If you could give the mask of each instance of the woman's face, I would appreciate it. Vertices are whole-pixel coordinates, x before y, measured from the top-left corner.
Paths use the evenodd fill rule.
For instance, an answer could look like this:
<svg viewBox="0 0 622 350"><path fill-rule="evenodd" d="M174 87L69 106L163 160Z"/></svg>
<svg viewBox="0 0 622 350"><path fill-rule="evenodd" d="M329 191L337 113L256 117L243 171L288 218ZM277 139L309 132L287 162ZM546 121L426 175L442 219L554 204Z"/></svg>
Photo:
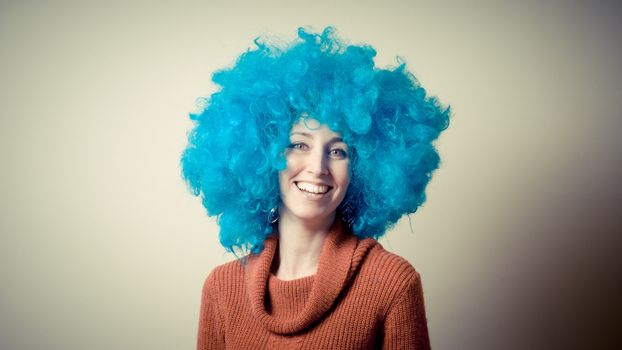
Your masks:
<svg viewBox="0 0 622 350"><path fill-rule="evenodd" d="M349 172L349 155L347 145L343 142L339 133L335 133L325 125L320 125L316 119L308 118L301 118L292 128L290 134L290 145L286 152L287 167L279 173L280 192L283 205L280 215L293 215L298 218L307 221L320 222L324 220L332 220L334 212L345 196L350 181Z"/></svg>

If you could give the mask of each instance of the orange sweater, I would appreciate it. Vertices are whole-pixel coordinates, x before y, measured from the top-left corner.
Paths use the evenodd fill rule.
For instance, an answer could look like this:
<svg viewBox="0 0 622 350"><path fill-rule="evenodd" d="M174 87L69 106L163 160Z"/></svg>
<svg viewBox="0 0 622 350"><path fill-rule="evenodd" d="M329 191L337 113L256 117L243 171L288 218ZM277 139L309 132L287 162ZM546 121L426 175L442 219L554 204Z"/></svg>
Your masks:
<svg viewBox="0 0 622 350"><path fill-rule="evenodd" d="M199 324L197 349L426 349L430 348L420 276L407 260L385 250L376 240L369 238L361 240L344 229L340 220L336 220L324 242L316 275L289 281L280 280L270 273L278 241L275 235L268 237L262 252L217 267L209 275L204 283Z"/></svg>

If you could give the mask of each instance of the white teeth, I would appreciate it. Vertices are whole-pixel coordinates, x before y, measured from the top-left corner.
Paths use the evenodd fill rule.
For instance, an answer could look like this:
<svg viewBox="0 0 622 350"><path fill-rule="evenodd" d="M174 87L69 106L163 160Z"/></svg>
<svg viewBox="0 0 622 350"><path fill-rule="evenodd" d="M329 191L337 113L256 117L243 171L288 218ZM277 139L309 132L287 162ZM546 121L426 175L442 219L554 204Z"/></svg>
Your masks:
<svg viewBox="0 0 622 350"><path fill-rule="evenodd" d="M329 188L328 186L324 185L315 185L310 183L302 182L297 182L296 184L298 188L302 190L307 192L319 194L323 194L327 192Z"/></svg>

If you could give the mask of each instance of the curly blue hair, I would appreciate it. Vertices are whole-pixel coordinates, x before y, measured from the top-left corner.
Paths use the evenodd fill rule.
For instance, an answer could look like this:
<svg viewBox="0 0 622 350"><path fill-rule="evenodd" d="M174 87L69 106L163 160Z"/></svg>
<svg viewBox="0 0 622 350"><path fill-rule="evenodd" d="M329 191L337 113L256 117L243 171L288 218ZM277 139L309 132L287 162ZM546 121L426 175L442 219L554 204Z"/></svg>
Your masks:
<svg viewBox="0 0 622 350"><path fill-rule="evenodd" d="M188 135L188 144L181 158L182 176L195 196L200 196L209 216L217 216L220 227L220 241L227 251L233 252L237 249L259 252L263 249L263 241L274 230L268 218L271 209L280 206L278 172L286 168L285 154L292 126L304 112L339 133L352 151L350 166L351 180L344 200L351 214L350 229L358 236L379 238L405 214L413 213L426 201L425 188L440 161L438 153L432 143L449 124L450 108L441 106L436 97L428 96L415 77L398 58L398 67L383 69L375 67L373 59L377 51L369 45L348 45L336 38L332 27L328 27L319 35L299 27L297 40L283 47L255 38L256 48L243 53L232 67L213 72L212 79L221 88L208 98L201 99L202 111L189 116L195 125Z"/></svg>

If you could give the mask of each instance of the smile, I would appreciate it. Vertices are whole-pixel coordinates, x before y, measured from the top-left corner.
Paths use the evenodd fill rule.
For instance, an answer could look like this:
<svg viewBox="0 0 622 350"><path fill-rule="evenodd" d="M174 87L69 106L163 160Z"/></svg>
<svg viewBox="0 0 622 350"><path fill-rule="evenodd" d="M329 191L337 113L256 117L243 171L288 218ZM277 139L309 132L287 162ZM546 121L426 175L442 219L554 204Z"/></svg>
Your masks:
<svg viewBox="0 0 622 350"><path fill-rule="evenodd" d="M325 185L317 185L306 182L295 182L296 187L305 195L312 198L318 198L323 196L330 191L332 187Z"/></svg>

